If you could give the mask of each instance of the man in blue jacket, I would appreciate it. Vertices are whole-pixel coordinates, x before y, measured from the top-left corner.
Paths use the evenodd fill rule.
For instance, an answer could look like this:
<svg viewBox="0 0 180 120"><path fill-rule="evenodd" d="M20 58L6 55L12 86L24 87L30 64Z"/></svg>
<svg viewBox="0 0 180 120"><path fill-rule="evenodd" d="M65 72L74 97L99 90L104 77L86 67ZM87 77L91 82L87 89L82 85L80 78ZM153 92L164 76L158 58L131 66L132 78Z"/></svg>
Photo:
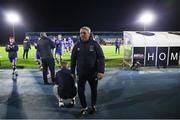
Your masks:
<svg viewBox="0 0 180 120"><path fill-rule="evenodd" d="M95 41L93 39L91 35L91 31L89 27L82 27L80 30L80 39L75 45L73 48L71 56L71 70L72 76L76 77L75 76L75 68L77 68L78 84L78 93L80 100L80 101L82 108L80 112L80 115L84 115L87 114L87 109L88 111L85 95L85 85L88 80L91 90L91 108L89 112L91 114L95 113L96 112L96 108L97 90L98 80L100 80L103 78L104 74L104 70L105 64L104 55L102 49L99 44Z"/></svg>

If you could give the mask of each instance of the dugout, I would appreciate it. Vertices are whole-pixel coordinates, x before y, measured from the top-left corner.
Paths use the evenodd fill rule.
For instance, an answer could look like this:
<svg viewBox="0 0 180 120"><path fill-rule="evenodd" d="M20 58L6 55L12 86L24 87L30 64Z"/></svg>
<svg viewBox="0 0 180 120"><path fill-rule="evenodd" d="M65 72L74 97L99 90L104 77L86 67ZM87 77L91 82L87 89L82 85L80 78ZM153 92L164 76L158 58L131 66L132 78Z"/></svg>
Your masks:
<svg viewBox="0 0 180 120"><path fill-rule="evenodd" d="M124 63L129 65L130 66L137 62L137 61L140 62L141 66L158 66L156 67L163 66L176 66L176 67L180 65L180 32L143 32L129 31L125 31L123 32L124 48Z"/></svg>

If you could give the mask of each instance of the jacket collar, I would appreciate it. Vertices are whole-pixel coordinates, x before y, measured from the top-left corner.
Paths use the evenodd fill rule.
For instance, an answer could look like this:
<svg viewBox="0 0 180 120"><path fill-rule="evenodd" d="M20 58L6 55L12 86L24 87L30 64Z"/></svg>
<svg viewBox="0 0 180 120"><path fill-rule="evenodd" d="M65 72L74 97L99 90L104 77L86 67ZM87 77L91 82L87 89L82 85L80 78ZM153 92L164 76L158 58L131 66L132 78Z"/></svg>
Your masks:
<svg viewBox="0 0 180 120"><path fill-rule="evenodd" d="M94 40L92 39L87 40L89 41L82 41L80 38L80 42L83 43L88 43L92 41Z"/></svg>

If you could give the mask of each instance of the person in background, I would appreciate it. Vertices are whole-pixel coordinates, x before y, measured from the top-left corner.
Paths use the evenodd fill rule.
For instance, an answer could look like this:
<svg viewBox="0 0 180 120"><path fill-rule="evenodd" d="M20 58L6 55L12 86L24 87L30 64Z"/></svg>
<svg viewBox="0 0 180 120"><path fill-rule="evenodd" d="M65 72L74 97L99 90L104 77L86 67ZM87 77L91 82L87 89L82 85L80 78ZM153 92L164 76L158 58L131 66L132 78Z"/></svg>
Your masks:
<svg viewBox="0 0 180 120"><path fill-rule="evenodd" d="M66 38L65 37L63 41L64 51L64 56L66 52L67 54L68 52L68 39Z"/></svg>
<svg viewBox="0 0 180 120"><path fill-rule="evenodd" d="M23 42L23 48L24 50L23 55L23 59L28 59L28 53L30 48L31 50L31 46L29 36L26 36Z"/></svg>
<svg viewBox="0 0 180 120"><path fill-rule="evenodd" d="M70 37L66 38L68 39L68 46L67 44L68 48L68 52L69 50L70 54L73 46L73 41Z"/></svg>
<svg viewBox="0 0 180 120"><path fill-rule="evenodd" d="M34 46L36 50L36 52L35 56L38 67L40 71L43 69L42 65L42 61L41 60L39 51L37 49L37 43L34 43ZM37 39L40 40L40 38Z"/></svg>
<svg viewBox="0 0 180 120"><path fill-rule="evenodd" d="M62 60L62 49L63 43L62 36L60 35L58 35L58 38L54 38L55 40L55 59L58 64L59 64L59 59L58 61L57 55L59 55L60 59L60 64Z"/></svg>
<svg viewBox="0 0 180 120"><path fill-rule="evenodd" d="M118 37L115 41L115 53L118 54L116 53L120 54L120 43L121 45L120 40L118 40Z"/></svg>

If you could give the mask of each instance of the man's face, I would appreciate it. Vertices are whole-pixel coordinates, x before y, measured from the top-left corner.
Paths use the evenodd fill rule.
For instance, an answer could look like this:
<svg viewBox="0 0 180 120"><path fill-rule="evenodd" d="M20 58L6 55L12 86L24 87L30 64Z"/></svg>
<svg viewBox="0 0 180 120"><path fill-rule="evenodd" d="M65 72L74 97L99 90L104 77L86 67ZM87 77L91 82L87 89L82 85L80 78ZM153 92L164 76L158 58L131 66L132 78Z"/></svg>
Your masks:
<svg viewBox="0 0 180 120"><path fill-rule="evenodd" d="M26 39L29 40L29 38L30 37L26 36Z"/></svg>
<svg viewBox="0 0 180 120"><path fill-rule="evenodd" d="M82 41L88 41L90 37L90 33L86 30L84 29L80 29L80 37Z"/></svg>
<svg viewBox="0 0 180 120"><path fill-rule="evenodd" d="M14 39L12 38L10 38L9 41L10 43L14 43Z"/></svg>
<svg viewBox="0 0 180 120"><path fill-rule="evenodd" d="M44 37L47 37L47 34L44 32L43 32L40 34Z"/></svg>
<svg viewBox="0 0 180 120"><path fill-rule="evenodd" d="M62 36L60 35L58 35L58 39L61 40L62 38Z"/></svg>

